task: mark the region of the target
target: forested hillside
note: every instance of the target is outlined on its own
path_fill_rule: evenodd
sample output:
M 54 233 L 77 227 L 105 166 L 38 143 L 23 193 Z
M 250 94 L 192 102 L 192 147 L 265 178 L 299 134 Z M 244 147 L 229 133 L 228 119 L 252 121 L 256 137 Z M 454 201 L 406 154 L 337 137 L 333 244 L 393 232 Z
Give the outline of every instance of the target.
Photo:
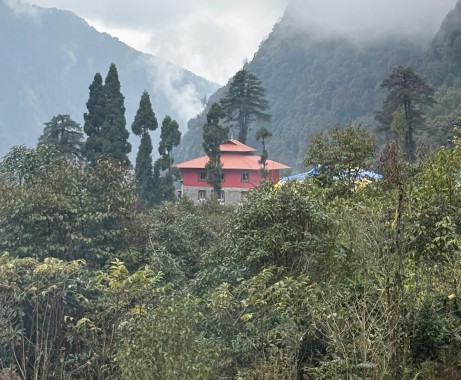
M 86 21 L 70 12 L 54 9 L 47 9 L 34 6 L 22 5 L 18 8 L 10 7 L 5 0 L 0 0 L 0 47 L 2 54 L 0 67 L 0 157 L 15 144 L 34 145 L 43 128 L 43 124 L 58 114 L 69 114 L 77 123 L 82 123 L 90 85 L 96 72 L 106 72 L 112 61 L 117 65 L 123 84 L 123 92 L 125 96 L 128 122 L 132 123 L 142 92 L 145 90 L 150 91 L 155 112 L 161 120 L 167 113 L 184 127 L 187 120 L 201 110 L 202 106 L 200 99 L 216 90 L 216 85 L 181 68 L 153 56 L 141 53 L 105 33 L 101 33 L 90 27 Z
M 359 182 L 352 172 L 375 160 L 372 135 L 350 125 L 347 135 L 335 132 L 330 135 L 347 143 L 321 145 L 322 149 L 311 149 L 307 161 L 317 160 L 326 169 L 321 175 L 299 182 L 274 185 L 268 182 L 250 191 L 244 203 L 233 209 L 212 201 L 196 206 L 187 199 L 147 208 L 136 193 L 136 183 L 122 167 L 101 159 L 94 165 L 74 160 L 70 162 L 51 146 L 41 144 L 35 149 L 16 147 L 0 163 L 0 377 L 11 379 L 131 379 L 264 380 L 395 379 L 458 380 L 461 375 L 461 284 L 461 195 L 459 177 L 461 169 L 461 139 L 457 137 L 452 148 L 441 148 L 412 164 L 403 159 L 396 144 L 390 142 L 379 159 L 383 180 Z M 351 153 L 360 159 L 351 166 L 344 158 Z M 333 150 L 334 162 L 326 156 Z
M 437 145 L 446 142 L 448 128 L 459 114 L 456 110 L 460 99 L 456 84 L 460 61 L 457 57 L 457 39 L 461 29 L 460 2 L 447 17 L 430 46 L 424 39 L 404 37 L 374 37 L 367 40 L 355 40 L 299 25 L 289 8 L 252 59 L 244 68 L 257 76 L 267 90 L 267 97 L 271 105 L 272 121 L 263 125 L 274 134 L 268 145 L 268 151 L 272 158 L 301 169 L 304 150 L 312 133 L 338 125 L 344 125 L 351 120 L 371 128 L 377 126 L 373 116 L 381 107 L 384 94 L 380 87 L 381 83 L 397 65 L 409 65 L 435 86 L 442 85 L 435 98 L 440 104 L 428 113 L 427 130 L 420 136 L 429 136 Z M 189 130 L 184 139 L 178 159 L 183 159 L 200 154 L 201 127 L 204 123 L 204 113 L 189 122 Z M 209 103 L 219 100 L 225 93 L 226 89 L 219 89 L 210 99 Z M 254 133 L 260 125 L 255 124 L 249 140 L 250 145 L 259 147 L 254 138 Z

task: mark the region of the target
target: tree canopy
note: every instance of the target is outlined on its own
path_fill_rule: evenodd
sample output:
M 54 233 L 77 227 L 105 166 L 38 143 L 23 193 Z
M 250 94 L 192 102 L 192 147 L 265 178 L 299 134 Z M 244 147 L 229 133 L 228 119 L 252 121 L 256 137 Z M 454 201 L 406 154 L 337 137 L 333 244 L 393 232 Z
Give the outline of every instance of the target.
M 41 144 L 53 144 L 57 149 L 62 154 L 68 159 L 73 159 L 80 156 L 80 153 L 83 142 L 82 140 L 83 136 L 82 129 L 79 124 L 72 120 L 69 115 L 62 115 L 60 114 L 53 117 L 50 121 L 45 123 L 45 127 L 43 133 L 38 140 Z
M 153 205 L 154 194 L 156 190 L 153 172 L 152 158 L 151 154 L 153 149 L 152 142 L 149 132 L 157 129 L 158 125 L 150 100 L 149 94 L 145 91 L 144 91 L 141 97 L 140 103 L 133 123 L 131 128 L 134 134 L 141 137 L 141 140 L 136 158 L 135 172 L 135 176 L 137 184 L 138 193 L 141 199 L 149 206 Z
M 229 123 L 238 130 L 238 140 L 243 143 L 246 142 L 250 126 L 256 120 L 268 121 L 272 116 L 266 112 L 269 108 L 269 104 L 265 96 L 265 90 L 260 80 L 253 74 L 243 69 L 235 74 L 231 80 L 227 94 L 219 101 L 225 112 L 225 116 L 224 120 Z
M 382 110 L 377 113 L 376 118 L 386 128 L 390 129 L 394 118 L 394 116 L 398 117 L 399 108 L 404 113 L 405 119 L 400 118 L 397 129 L 403 134 L 404 150 L 408 159 L 413 161 L 416 147 L 414 138 L 415 128 L 422 128 L 424 121 L 424 115 L 421 106 L 432 106 L 435 102 L 433 97 L 434 93 L 434 89 L 427 84 L 420 76 L 415 73 L 411 67 L 405 66 L 397 66 L 392 72 L 381 84 L 381 88 L 385 90 L 387 94 L 382 106 Z
M 111 64 L 103 86 L 101 74 L 97 73 L 92 84 L 90 86 L 90 93 L 87 105 L 88 112 L 84 114 L 85 121 L 84 130 L 88 137 L 85 143 L 84 150 L 85 156 L 90 163 L 95 164 L 99 158 L 103 156 L 125 167 L 129 167 L 130 163 L 127 155 L 131 152 L 131 145 L 128 141 L 129 133 L 126 129 L 124 98 L 122 93 L 116 65 L 113 63 Z
M 224 116 L 224 111 L 222 106 L 218 103 L 214 103 L 210 108 L 207 114 L 207 122 L 203 127 L 203 147 L 209 158 L 205 168 L 207 175 L 207 182 L 213 186 L 215 196 L 218 198 L 220 197 L 223 172 L 221 161 L 220 145 L 228 139 L 229 128 L 220 125 L 220 121 Z

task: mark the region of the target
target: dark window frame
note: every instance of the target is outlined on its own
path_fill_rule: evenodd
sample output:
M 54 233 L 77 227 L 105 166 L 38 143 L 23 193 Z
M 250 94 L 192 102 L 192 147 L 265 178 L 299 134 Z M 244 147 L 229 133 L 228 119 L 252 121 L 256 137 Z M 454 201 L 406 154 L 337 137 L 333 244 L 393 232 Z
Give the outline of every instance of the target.
M 198 176 L 198 181 L 203 182 L 205 182 L 207 179 L 207 175 L 206 171 L 199 171 Z

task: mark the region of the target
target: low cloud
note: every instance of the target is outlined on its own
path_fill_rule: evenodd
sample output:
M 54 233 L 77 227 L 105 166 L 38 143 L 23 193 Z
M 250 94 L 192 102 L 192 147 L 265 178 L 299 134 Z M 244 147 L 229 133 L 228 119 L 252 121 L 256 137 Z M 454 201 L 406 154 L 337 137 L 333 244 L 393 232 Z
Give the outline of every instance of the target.
M 43 13 L 43 9 L 24 3 L 20 0 L 0 0 L 1 1 L 2 1 L 13 10 L 14 13 L 18 15 L 27 15 L 36 19 L 39 19 L 41 14 Z
M 313 0 L 293 0 L 289 8 L 288 12 L 292 19 L 300 25 L 306 28 L 349 37 L 362 40 L 372 39 L 381 36 L 401 36 L 416 37 L 429 40 L 437 31 L 446 15 L 456 5 L 456 0 L 404 0 L 325 0 L 321 1 Z
M 282 15 L 289 0 L 195 0 L 133 0 L 129 2 L 118 0 L 28 0 L 38 5 L 70 10 L 83 17 L 98 30 L 107 32 L 139 50 L 155 55 L 180 66 L 217 83 L 225 84 L 241 67 L 245 58 L 251 59 L 261 42 L 270 32 L 274 24 Z
M 143 56 L 137 63 L 147 68 L 148 78 L 150 86 L 149 91 L 158 95 L 162 94 L 164 98 L 168 99 L 171 105 L 172 110 L 176 116 L 182 133 L 187 130 L 187 121 L 202 111 L 204 107 L 200 99 L 204 95 L 198 93 L 196 88 L 191 82 L 187 82 L 184 77 L 185 73 L 178 67 L 166 62 L 162 62 L 152 57 L 147 57 Z

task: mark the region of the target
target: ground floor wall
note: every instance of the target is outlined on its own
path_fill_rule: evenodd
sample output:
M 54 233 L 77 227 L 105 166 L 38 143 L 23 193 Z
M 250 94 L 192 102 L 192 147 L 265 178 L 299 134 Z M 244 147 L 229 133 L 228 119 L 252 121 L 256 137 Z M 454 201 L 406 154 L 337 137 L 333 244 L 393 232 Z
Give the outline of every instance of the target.
M 212 198 L 213 196 L 213 190 L 211 187 L 201 186 L 182 186 L 182 196 L 186 197 L 190 199 L 195 203 L 200 203 Z M 243 188 L 237 188 L 227 187 L 222 189 L 220 198 L 221 202 L 225 205 L 238 205 L 240 202 L 246 195 L 249 189 Z

